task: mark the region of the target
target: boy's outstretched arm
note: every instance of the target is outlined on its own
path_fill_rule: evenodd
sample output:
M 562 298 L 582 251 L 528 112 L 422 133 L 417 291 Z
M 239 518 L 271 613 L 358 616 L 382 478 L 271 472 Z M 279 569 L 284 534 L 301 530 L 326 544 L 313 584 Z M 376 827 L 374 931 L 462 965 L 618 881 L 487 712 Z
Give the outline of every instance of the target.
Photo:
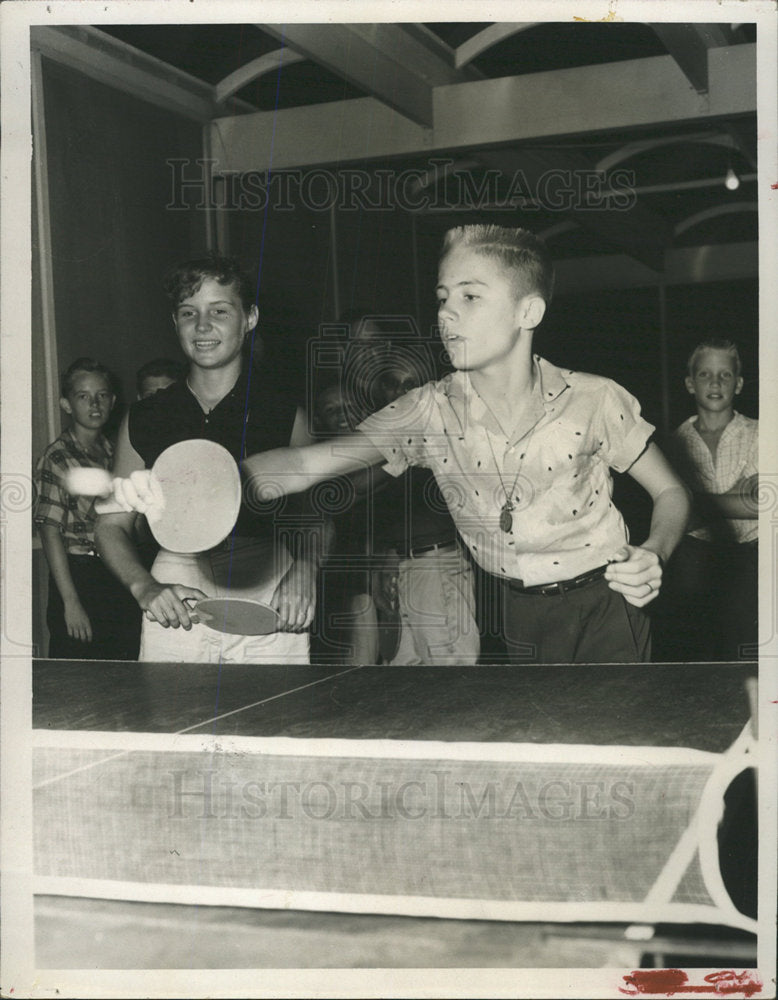
M 662 583 L 662 564 L 667 561 L 683 535 L 688 521 L 690 506 L 688 491 L 655 444 L 651 443 L 629 469 L 629 474 L 652 496 L 653 510 L 648 538 L 639 546 L 625 545 L 613 556 L 614 560 L 607 568 L 605 577 L 612 589 L 622 594 L 629 603 L 639 607 L 646 605 L 657 596 Z
M 300 517 L 299 523 L 292 526 L 284 540 L 293 559 L 292 565 L 276 586 L 271 603 L 280 616 L 279 628 L 286 631 L 301 632 L 311 627 L 316 610 L 318 569 L 322 559 L 331 549 L 334 533 L 331 518 L 318 511 L 312 501 L 310 493 L 306 492 L 289 502 L 287 513 L 295 509 Z M 288 447 L 295 449 L 310 446 L 314 442 L 308 430 L 308 420 L 305 411 L 298 409 Z
M 386 461 L 384 454 L 363 434 L 358 431 L 351 434 L 300 447 L 290 447 L 270 450 L 247 457 L 242 464 L 245 481 L 244 492 L 247 502 L 250 507 L 253 499 L 259 501 L 271 500 L 288 494 L 301 492 L 322 481 L 357 471 Z

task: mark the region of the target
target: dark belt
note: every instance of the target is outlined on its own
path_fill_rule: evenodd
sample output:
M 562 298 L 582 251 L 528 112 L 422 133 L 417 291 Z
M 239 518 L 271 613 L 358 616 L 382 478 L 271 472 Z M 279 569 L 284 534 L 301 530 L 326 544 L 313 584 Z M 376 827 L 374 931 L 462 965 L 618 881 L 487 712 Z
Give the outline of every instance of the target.
M 560 594 L 583 587 L 602 578 L 608 566 L 604 565 L 573 578 L 543 585 L 525 586 L 518 580 L 505 580 L 510 589 L 519 593 L 531 595 L 551 596 Z
M 445 541 L 420 545 L 407 548 L 396 547 L 399 558 L 412 558 L 422 554 L 436 550 L 441 550 L 454 547 L 457 542 L 453 539 L 448 539 Z

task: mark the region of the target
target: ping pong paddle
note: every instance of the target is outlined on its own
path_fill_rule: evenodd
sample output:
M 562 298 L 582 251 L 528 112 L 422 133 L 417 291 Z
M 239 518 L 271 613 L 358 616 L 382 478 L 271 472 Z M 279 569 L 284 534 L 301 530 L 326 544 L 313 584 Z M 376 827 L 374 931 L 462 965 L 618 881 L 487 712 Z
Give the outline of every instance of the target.
M 209 598 L 201 599 L 187 598 L 186 602 L 202 622 L 211 628 L 224 633 L 244 635 L 265 635 L 278 630 L 279 614 L 270 606 L 262 602 L 247 598 L 231 598 Z
M 203 439 L 190 439 L 170 446 L 158 456 L 151 470 L 161 492 L 160 505 L 148 514 L 149 526 L 158 543 L 167 551 L 188 553 L 204 551 L 218 544 L 230 533 L 237 519 L 241 500 L 241 482 L 237 465 L 228 451 L 217 443 Z M 111 497 L 113 479 L 105 470 L 84 468 L 71 470 L 66 488 L 73 494 Z M 121 510 L 119 503 L 112 504 L 110 500 L 102 505 L 102 513 Z

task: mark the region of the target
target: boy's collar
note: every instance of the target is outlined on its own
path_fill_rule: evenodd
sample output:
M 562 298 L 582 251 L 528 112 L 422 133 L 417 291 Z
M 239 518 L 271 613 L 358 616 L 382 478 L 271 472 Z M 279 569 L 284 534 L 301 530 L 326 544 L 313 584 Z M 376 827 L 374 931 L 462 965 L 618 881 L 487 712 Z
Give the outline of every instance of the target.
M 80 452 L 87 457 L 91 457 L 89 448 L 80 441 L 72 425 L 66 428 L 65 432 L 69 437 L 71 441 Z M 99 447 L 107 454 L 112 455 L 113 447 L 109 439 L 100 431 L 94 441 L 94 445 Z
M 551 402 L 567 388 L 569 384 L 562 370 L 538 355 L 533 355 L 533 364 L 536 377 L 533 392 L 539 392 L 544 403 Z M 566 374 L 572 374 L 571 370 L 565 369 Z
M 472 384 L 469 373 L 465 371 L 456 371 L 444 380 L 445 392 L 449 399 L 460 411 L 460 418 L 463 422 L 468 419 L 481 424 L 495 433 L 501 433 L 501 429 L 495 418 Z M 570 385 L 564 376 L 571 373 L 569 369 L 563 371 L 538 355 L 533 355 L 533 382 L 532 397 L 534 401 L 533 408 L 536 420 L 543 415 L 543 407 L 558 397 Z
M 564 375 L 573 373 L 568 369 L 562 370 L 538 355 L 533 355 L 533 395 L 538 395 L 544 403 L 552 401 L 570 385 Z M 448 395 L 452 398 L 458 398 L 465 399 L 472 403 L 480 399 L 473 386 L 468 371 L 459 371 L 452 373 L 448 382 Z

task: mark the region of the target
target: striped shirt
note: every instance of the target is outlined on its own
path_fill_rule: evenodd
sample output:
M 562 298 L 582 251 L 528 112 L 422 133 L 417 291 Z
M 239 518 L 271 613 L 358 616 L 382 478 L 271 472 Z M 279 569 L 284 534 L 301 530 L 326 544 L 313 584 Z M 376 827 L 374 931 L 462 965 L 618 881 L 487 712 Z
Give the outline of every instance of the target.
M 51 525 L 60 531 L 67 554 L 88 554 L 94 552 L 94 532 L 96 516 L 94 509 L 95 497 L 73 496 L 65 489 L 65 478 L 68 471 L 80 467 L 111 469 L 113 460 L 113 446 L 102 434 L 95 443 L 104 454 L 100 460 L 87 452 L 77 439 L 72 429 L 68 428 L 53 442 L 48 446 L 37 464 L 35 478 L 37 493 L 33 519 L 36 525 Z

